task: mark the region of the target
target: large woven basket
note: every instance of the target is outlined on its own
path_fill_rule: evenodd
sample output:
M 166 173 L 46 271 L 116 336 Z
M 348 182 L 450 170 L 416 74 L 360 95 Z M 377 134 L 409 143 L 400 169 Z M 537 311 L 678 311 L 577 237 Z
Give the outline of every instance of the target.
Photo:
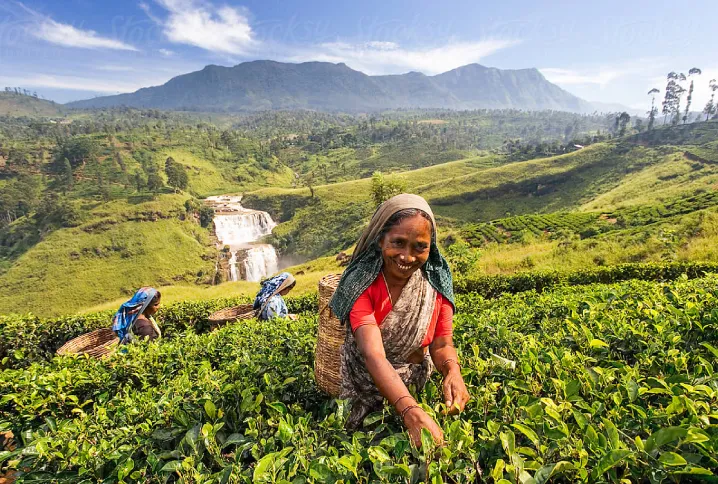
M 119 342 L 119 338 L 111 328 L 101 328 L 73 339 L 67 342 L 56 351 L 57 355 L 80 354 L 84 354 L 96 358 L 101 358 L 109 355 L 115 351 Z
M 318 387 L 333 397 L 339 396 L 341 388 L 340 370 L 341 366 L 341 347 L 344 343 L 346 330 L 328 305 L 341 279 L 341 274 L 332 274 L 324 277 L 319 281 L 319 306 L 320 310 L 319 319 L 317 343 L 315 355 L 315 377 Z
M 245 319 L 250 319 L 256 316 L 252 304 L 244 304 L 235 307 L 227 308 L 218 311 L 214 313 L 208 318 L 211 328 L 215 329 L 223 325 Z

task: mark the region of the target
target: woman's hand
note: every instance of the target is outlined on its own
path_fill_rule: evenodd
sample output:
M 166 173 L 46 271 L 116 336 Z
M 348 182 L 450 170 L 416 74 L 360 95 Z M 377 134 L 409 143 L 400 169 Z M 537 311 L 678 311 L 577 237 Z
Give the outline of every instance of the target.
M 291 321 L 295 321 L 298 320 L 298 315 L 294 314 L 288 314 L 287 316 Z
M 424 410 L 419 407 L 416 407 L 409 410 L 404 417 L 404 422 L 408 430 L 409 436 L 416 447 L 421 447 L 421 432 L 422 428 L 426 428 L 431 434 L 436 444 L 443 444 L 444 440 L 443 431 L 437 424 Z
M 460 371 L 459 365 L 453 364 L 443 381 L 443 386 L 444 400 L 449 414 L 457 414 L 464 410 L 466 403 L 471 399 Z

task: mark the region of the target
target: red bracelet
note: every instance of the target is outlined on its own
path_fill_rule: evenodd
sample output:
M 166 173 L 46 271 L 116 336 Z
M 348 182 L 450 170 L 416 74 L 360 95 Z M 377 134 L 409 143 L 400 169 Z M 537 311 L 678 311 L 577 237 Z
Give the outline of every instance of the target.
M 406 398 L 412 398 L 412 395 L 406 395 L 398 398 L 393 402 L 392 406 L 394 407 L 402 400 Z
M 400 416 L 403 422 L 405 418 L 405 416 L 411 409 L 417 408 L 421 408 L 417 405 L 409 405 L 401 412 Z

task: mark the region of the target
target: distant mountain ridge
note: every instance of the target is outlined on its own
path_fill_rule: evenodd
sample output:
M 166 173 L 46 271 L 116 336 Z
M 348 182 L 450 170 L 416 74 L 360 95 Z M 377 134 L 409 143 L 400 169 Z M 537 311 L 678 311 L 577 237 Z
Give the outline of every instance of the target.
M 471 64 L 431 77 L 417 72 L 399 75 L 370 76 L 350 68 L 342 63 L 310 62 L 295 64 L 263 60 L 243 63 L 233 67 L 210 65 L 199 71 L 177 76 L 161 86 L 143 88 L 135 92 L 68 103 L 66 106 L 74 108 L 99 108 L 120 106 L 174 110 L 238 112 L 244 111 L 305 109 L 327 111 L 361 112 L 405 108 L 502 109 L 509 108 L 528 110 L 557 110 L 577 112 L 593 112 L 592 105 L 551 83 L 536 69 L 504 70 Z

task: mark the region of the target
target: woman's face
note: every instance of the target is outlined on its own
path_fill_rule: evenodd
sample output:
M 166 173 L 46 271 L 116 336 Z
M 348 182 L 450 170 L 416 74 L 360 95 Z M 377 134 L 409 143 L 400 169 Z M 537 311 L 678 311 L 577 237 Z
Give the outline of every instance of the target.
M 426 262 L 429 256 L 432 232 L 431 223 L 421 215 L 416 215 L 412 217 L 403 219 L 399 224 L 394 226 L 385 234 L 380 243 L 383 259 L 383 269 L 384 273 L 394 279 L 408 280 L 414 272 Z
M 144 313 L 147 317 L 152 316 L 157 313 L 157 312 L 160 307 L 161 299 L 159 299 L 155 302 L 151 302 L 144 312 Z

